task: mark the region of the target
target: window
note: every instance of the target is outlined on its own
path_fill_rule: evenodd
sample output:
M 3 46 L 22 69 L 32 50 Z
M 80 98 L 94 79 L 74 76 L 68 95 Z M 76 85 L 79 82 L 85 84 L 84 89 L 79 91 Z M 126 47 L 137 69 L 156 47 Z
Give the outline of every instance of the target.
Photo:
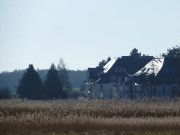
M 100 85 L 100 98 L 103 98 L 103 85 Z
M 117 86 L 115 84 L 113 87 L 114 92 L 118 91 L 117 90 Z
M 116 66 L 115 71 L 116 72 L 118 72 L 118 68 Z
M 163 86 L 163 94 L 167 93 L 166 92 L 166 88 L 167 87 Z
M 117 70 L 120 72 L 126 72 L 126 68 L 124 67 L 119 67 Z M 116 73 L 116 70 L 115 71 Z
M 111 82 L 116 82 L 116 76 L 112 75 L 111 78 Z
M 122 72 L 123 68 L 121 67 L 119 67 L 119 72 Z
M 126 68 L 124 66 L 123 68 L 123 72 L 126 72 Z
M 118 97 L 117 85 L 114 85 L 113 88 L 113 97 L 116 98 Z

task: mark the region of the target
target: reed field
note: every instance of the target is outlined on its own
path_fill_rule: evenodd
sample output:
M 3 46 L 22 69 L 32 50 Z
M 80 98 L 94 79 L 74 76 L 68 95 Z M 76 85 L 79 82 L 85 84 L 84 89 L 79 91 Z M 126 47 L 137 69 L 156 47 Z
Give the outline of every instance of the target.
M 18 135 L 52 135 L 61 135 L 65 134 L 76 135 L 89 135 L 94 134 L 103 135 L 110 134 L 114 135 L 118 134 L 123 135 L 166 135 L 180 135 L 180 99 L 157 99 L 142 99 L 138 101 L 128 100 L 119 99 L 119 100 L 112 99 L 110 100 L 106 99 L 78 100 L 51 100 L 47 101 L 35 100 L 28 100 L 14 99 L 0 100 L 0 135 L 9 135 L 13 134 Z

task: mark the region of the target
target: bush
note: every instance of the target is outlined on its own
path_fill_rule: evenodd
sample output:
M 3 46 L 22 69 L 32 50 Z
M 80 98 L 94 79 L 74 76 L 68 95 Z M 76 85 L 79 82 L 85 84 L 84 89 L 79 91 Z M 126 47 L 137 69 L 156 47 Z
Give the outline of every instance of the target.
M 11 93 L 9 89 L 7 88 L 1 88 L 0 91 L 0 99 L 4 99 L 11 98 Z

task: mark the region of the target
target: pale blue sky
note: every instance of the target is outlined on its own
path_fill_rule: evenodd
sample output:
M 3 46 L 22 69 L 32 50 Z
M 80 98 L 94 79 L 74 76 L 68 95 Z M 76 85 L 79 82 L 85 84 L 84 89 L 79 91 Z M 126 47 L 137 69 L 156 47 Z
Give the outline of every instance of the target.
M 56 65 L 61 57 L 63 58 L 69 69 L 85 69 L 97 66 L 99 61 L 108 57 L 119 57 L 124 55 L 128 55 L 133 48 L 137 48 L 141 53 L 157 56 L 161 53 L 166 52 L 167 48 L 170 48 L 180 43 L 180 0 L 0 0 L 0 72 L 5 71 L 12 71 L 16 69 L 23 69 L 27 68 L 29 64 L 33 64 L 35 68 L 48 69 L 53 61 Z

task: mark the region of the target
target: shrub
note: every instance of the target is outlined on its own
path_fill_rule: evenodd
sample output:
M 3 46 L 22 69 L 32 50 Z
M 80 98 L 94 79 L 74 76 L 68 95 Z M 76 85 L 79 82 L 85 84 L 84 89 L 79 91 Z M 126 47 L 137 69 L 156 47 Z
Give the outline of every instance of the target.
M 1 88 L 0 91 L 0 99 L 4 99 L 11 98 L 11 93 L 9 89 L 7 88 Z

